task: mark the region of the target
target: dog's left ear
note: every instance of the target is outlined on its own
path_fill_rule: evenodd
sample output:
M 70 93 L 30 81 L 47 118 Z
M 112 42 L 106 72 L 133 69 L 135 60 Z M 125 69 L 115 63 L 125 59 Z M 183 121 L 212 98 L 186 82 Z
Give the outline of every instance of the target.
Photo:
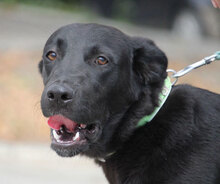
M 137 79 L 142 85 L 147 86 L 162 87 L 164 79 L 168 76 L 166 71 L 167 67 L 167 63 L 168 63 L 166 55 L 155 45 L 153 41 L 149 40 L 150 39 L 136 37 L 132 37 L 133 51 L 133 68 L 134 72 L 136 75 Z
M 38 65 L 38 67 L 40 74 L 42 74 L 43 66 L 43 60 L 41 60 Z

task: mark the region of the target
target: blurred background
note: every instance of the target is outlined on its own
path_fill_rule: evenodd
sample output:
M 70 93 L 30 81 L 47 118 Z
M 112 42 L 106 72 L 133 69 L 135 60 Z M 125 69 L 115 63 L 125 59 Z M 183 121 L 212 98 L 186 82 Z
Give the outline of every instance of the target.
M 40 98 L 43 87 L 37 66 L 41 58 L 44 45 L 48 37 L 58 28 L 64 25 L 76 22 L 85 23 L 92 22 L 99 23 L 116 27 L 129 35 L 146 37 L 152 39 L 167 55 L 169 59 L 169 68 L 179 70 L 188 65 L 214 53 L 215 51 L 220 50 L 220 10 L 213 8 L 210 0 L 153 0 L 51 0 L 0 0 L 0 179 L 2 184 L 27 183 L 63 183 L 81 183 L 100 184 L 107 183 L 101 169 L 97 166 L 89 159 L 77 157 L 68 159 L 59 158 L 49 147 L 50 143 L 49 138 L 49 129 L 47 125 L 47 120 L 42 116 L 40 108 Z M 178 83 L 187 83 L 219 93 L 220 93 L 220 61 L 207 66 L 203 67 L 192 72 L 180 79 Z

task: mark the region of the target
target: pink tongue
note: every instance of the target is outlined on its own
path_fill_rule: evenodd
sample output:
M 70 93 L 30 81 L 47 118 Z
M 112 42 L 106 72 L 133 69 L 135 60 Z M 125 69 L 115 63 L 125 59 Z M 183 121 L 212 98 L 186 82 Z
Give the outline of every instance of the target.
M 69 119 L 61 115 L 54 115 L 56 116 L 51 116 L 48 121 L 48 124 L 52 129 L 59 130 L 62 125 L 64 125 L 69 131 L 74 132 L 75 126 L 76 128 L 77 123 L 76 123 Z

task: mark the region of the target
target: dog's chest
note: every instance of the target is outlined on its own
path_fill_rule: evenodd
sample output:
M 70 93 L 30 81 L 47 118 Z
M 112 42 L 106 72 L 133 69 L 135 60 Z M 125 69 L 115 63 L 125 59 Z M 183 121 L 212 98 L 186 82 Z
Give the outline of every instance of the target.
M 104 163 L 98 163 L 102 166 L 103 172 L 104 172 L 106 177 L 110 184 L 120 184 L 119 177 L 117 170 L 111 163 L 107 163 L 103 162 Z

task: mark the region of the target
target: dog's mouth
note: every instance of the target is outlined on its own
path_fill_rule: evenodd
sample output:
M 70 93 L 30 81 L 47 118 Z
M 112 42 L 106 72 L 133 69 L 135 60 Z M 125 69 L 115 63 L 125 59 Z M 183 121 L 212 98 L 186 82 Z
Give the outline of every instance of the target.
M 77 123 L 61 115 L 55 115 L 50 117 L 48 121 L 48 125 L 52 128 L 52 135 L 51 133 L 52 140 L 52 144 L 56 144 L 56 146 L 68 147 L 71 146 L 79 146 L 87 143 L 87 142 L 92 140 L 96 138 L 99 130 L 99 128 L 98 124 L 87 124 Z

